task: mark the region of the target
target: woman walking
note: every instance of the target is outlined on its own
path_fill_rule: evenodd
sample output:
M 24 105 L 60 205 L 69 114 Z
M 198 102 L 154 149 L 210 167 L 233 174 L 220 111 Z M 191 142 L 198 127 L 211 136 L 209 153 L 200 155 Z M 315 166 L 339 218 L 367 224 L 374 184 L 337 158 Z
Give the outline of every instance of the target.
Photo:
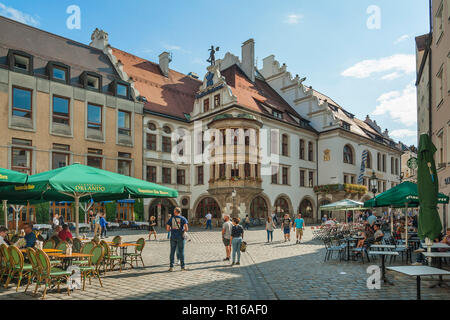
M 155 215 L 150 217 L 149 226 L 149 234 L 148 236 L 150 242 L 151 238 L 152 233 L 154 236 L 154 240 L 157 240 L 157 234 L 155 229 L 156 223 Z
M 268 244 L 270 239 L 270 242 L 273 242 L 273 232 L 275 228 L 275 225 L 271 217 L 269 216 L 268 215 L 266 223 L 267 238 L 267 242 Z
M 233 218 L 232 221 L 233 225 L 231 233 L 232 253 L 232 264 L 230 265 L 240 265 L 240 257 L 241 253 L 240 249 L 244 234 L 244 229 L 240 224 L 239 226 L 240 219 L 238 218 Z M 236 260 L 236 254 L 237 256 L 237 263 Z

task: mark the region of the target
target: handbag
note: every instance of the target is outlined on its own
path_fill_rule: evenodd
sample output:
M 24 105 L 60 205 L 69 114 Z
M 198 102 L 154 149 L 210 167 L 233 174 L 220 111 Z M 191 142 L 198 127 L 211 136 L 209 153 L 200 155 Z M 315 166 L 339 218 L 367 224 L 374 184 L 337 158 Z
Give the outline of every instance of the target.
M 244 241 L 241 242 L 240 250 L 241 252 L 245 252 L 246 251 L 247 243 Z
M 182 233 L 182 237 L 185 241 L 187 238 L 186 231 L 183 231 Z M 175 221 L 179 229 L 181 229 L 179 224 L 178 221 L 174 215 L 173 219 L 175 219 Z

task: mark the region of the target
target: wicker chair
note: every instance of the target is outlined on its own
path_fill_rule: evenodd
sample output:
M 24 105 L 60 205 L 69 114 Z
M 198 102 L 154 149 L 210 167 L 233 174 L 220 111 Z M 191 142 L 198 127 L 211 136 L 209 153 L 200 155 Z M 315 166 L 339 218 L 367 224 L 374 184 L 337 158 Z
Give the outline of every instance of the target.
M 45 288 L 43 294 L 43 299 L 45 299 L 48 287 L 53 281 L 57 281 L 57 287 L 59 293 L 60 291 L 60 284 L 62 280 L 66 280 L 67 286 L 67 294 L 70 295 L 69 280 L 71 273 L 67 271 L 57 268 L 53 268 L 50 263 L 49 256 L 43 251 L 37 248 L 36 253 L 38 262 L 41 274 L 40 283 L 45 283 Z
M 30 283 L 32 275 L 32 265 L 24 263 L 24 257 L 20 249 L 13 245 L 8 247 L 8 251 L 10 256 L 11 271 L 7 281 L 4 288 L 8 288 L 9 282 L 13 279 L 16 274 L 18 279 L 16 290 L 17 293 L 19 288 L 23 277 L 26 276 L 28 277 L 28 283 Z
M 103 287 L 100 276 L 100 269 L 104 256 L 104 251 L 103 246 L 99 245 L 94 246 L 90 253 L 94 256 L 89 257 L 89 261 L 87 266 L 80 266 L 80 271 L 83 283 L 82 291 L 86 290 L 85 289 L 85 283 L 87 276 L 89 279 L 89 284 L 91 284 L 91 277 L 95 275 L 98 279 L 101 287 Z
M 144 267 L 145 267 L 142 256 L 143 249 L 145 245 L 145 240 L 144 238 L 140 238 L 135 242 L 139 245 L 135 247 L 135 252 L 133 253 L 128 253 L 127 252 L 126 257 L 130 257 L 130 262 L 132 265 L 134 260 L 136 263 L 136 268 L 138 265 L 138 258 L 140 259 L 143 266 Z

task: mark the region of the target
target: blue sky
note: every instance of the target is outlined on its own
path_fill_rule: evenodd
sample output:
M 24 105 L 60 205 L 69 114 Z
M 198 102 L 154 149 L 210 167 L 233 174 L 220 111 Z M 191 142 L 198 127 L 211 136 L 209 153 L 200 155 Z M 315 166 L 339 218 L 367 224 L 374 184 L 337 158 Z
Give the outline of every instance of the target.
M 234 0 L 220 1 L 192 0 L 188 1 L 132 0 L 125 1 L 115 0 L 76 1 L 56 0 L 27 1 L 23 0 L 0 0 L 0 14 L 57 34 L 88 44 L 93 30 L 97 27 L 109 32 L 110 45 L 156 62 L 161 51 L 170 51 L 173 55 L 171 68 L 186 73 L 193 71 L 203 77 L 210 45 L 221 46 L 217 58 L 221 58 L 228 51 L 240 56 L 242 42 L 250 38 L 255 38 L 258 66 L 262 68 L 262 59 L 272 53 L 280 63 L 286 63 L 290 72 L 307 78 L 305 83 L 329 96 L 358 117 L 364 119 L 368 113 L 383 129 L 388 128 L 394 140 L 401 140 L 407 144 L 416 144 L 415 42 L 413 37 L 429 32 L 428 0 L 346 0 L 342 1 L 328 0 L 305 1 L 301 0 Z M 67 9 L 71 5 L 78 5 L 81 11 L 81 28 L 71 30 L 66 27 Z

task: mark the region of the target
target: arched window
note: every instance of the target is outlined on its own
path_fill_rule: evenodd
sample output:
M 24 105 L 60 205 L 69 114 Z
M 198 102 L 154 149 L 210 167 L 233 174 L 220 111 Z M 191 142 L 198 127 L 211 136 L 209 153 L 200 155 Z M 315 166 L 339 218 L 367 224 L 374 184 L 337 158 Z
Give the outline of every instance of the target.
M 352 149 L 349 145 L 345 145 L 343 151 L 343 162 L 349 164 L 354 164 L 353 150 Z
M 285 214 L 290 214 L 289 209 L 289 205 L 286 199 L 282 197 L 279 197 L 275 202 L 274 207 L 274 211 L 276 214 L 276 215 L 280 217 L 284 215 Z
M 156 130 L 156 125 L 154 123 L 150 122 L 149 121 L 147 125 L 149 130 L 154 131 Z
M 303 218 L 312 218 L 313 216 L 313 207 L 311 201 L 307 199 L 304 199 L 301 203 L 299 209 L 299 213 L 301 213 Z
M 380 171 L 381 171 L 381 155 L 378 151 L 377 156 L 377 170 Z
M 220 208 L 216 201 L 212 198 L 207 197 L 202 200 L 201 200 L 197 207 L 196 212 L 196 217 L 199 219 L 204 218 L 207 213 L 211 213 L 212 217 L 215 218 L 219 218 L 221 217 L 221 213 Z
M 372 169 L 372 160 L 371 153 L 368 151 L 367 150 L 366 166 L 367 169 Z
M 257 218 L 266 219 L 268 215 L 268 208 L 265 199 L 260 196 L 258 196 L 253 199 L 250 205 L 250 216 L 253 218 Z

